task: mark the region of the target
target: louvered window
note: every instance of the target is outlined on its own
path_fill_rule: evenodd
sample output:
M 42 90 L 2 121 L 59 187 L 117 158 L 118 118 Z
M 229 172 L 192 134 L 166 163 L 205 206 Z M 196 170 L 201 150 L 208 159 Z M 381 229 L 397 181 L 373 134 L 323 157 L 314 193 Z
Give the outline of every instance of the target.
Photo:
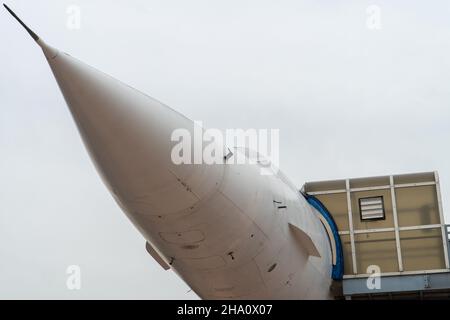
M 369 220 L 376 220 L 385 219 L 385 213 L 383 199 L 382 195 L 377 197 L 359 198 L 359 206 L 361 218 L 362 221 Z

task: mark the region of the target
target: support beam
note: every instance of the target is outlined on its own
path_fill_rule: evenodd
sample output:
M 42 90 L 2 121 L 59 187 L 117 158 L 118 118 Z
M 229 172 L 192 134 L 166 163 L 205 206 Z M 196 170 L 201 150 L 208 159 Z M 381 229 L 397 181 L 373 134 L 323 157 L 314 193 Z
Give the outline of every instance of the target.
M 396 196 L 395 192 L 394 179 L 392 175 L 390 177 L 390 188 L 392 204 L 393 216 L 395 233 L 396 243 L 396 248 L 397 252 L 398 262 L 399 271 L 403 271 L 403 264 L 401 248 L 400 239 L 398 220 L 397 208 L 396 201 Z
M 351 246 L 352 260 L 353 272 L 354 274 L 358 274 L 356 259 L 356 252 L 355 248 L 354 231 L 353 223 L 352 210 L 351 201 L 350 186 L 349 179 L 346 179 L 346 188 L 347 200 L 348 216 L 349 222 L 350 238 Z
M 448 270 L 449 268 L 449 256 L 448 243 L 447 232 L 443 213 L 442 202 L 440 188 L 440 184 L 439 177 L 437 171 L 434 172 L 436 185 L 436 190 L 438 201 L 438 207 L 440 218 L 441 227 L 442 235 L 444 250 L 445 265 Z

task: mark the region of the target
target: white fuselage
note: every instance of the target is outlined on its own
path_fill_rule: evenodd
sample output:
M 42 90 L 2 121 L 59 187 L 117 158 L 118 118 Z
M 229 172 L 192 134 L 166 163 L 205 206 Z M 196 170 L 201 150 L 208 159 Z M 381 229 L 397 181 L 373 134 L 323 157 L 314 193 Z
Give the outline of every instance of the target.
M 161 103 L 57 50 L 39 40 L 88 150 L 100 174 L 119 205 L 142 234 L 154 252 L 153 256 L 163 265 L 168 264 L 202 299 L 330 299 L 331 269 L 331 254 L 329 241 L 317 213 L 281 174 L 261 175 L 259 164 L 174 164 L 170 157 L 173 144 L 170 138 L 174 129 L 184 128 L 193 133 L 195 123 Z M 310 244 L 304 244 L 306 238 L 311 239 Z
M 164 215 L 147 214 L 145 201 L 123 203 L 123 210 L 136 213 L 129 215 L 144 236 L 172 267 L 191 287 L 200 297 L 210 299 L 218 298 L 265 299 L 321 299 L 330 298 L 331 270 L 330 249 L 326 233 L 315 212 L 298 192 L 283 180 L 280 175 L 261 175 L 258 165 L 236 165 L 232 164 L 207 168 L 210 172 L 208 184 L 214 186 L 193 205 L 187 204 L 183 209 Z M 314 241 L 321 257 L 310 256 L 298 241 L 289 227 L 289 223 L 294 223 L 306 230 Z M 176 202 L 178 197 L 173 195 L 172 201 Z

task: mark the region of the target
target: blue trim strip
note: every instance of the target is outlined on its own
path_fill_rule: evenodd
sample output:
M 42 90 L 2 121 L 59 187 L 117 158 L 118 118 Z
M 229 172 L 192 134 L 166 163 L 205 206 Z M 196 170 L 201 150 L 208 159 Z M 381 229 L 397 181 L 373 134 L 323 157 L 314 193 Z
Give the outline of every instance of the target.
M 332 276 L 331 274 L 333 280 L 342 280 L 344 271 L 344 262 L 342 245 L 337 226 L 332 216 L 327 209 L 320 200 L 315 197 L 311 195 L 303 194 L 303 195 L 309 204 L 319 211 L 319 212 L 325 219 L 328 223 L 332 231 L 333 235 L 336 245 L 336 264 L 332 268 Z

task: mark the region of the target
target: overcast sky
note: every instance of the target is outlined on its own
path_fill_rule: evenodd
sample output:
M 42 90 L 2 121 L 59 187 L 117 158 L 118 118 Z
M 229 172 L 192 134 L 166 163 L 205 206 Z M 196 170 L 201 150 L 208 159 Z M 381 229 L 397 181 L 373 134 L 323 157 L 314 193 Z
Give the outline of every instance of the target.
M 23 1 L 7 0 L 12 9 L 48 43 L 164 102 L 194 120 L 202 120 L 206 128 L 280 128 L 280 168 L 299 188 L 305 181 L 438 170 L 441 178 L 444 211 L 450 207 L 450 1 L 396 1 L 261 1 L 213 0 L 167 1 L 142 0 L 112 1 Z M 20 26 L 1 7 L 0 19 L 0 298 L 104 298 L 189 299 L 198 297 L 171 271 L 164 271 L 145 251 L 145 241 L 117 206 L 101 181 L 85 150 L 69 112 L 43 55 Z M 79 264 L 82 275 L 81 290 L 68 291 L 66 267 Z M 80 29 L 69 29 L 67 9 L 71 4 L 80 9 Z M 376 5 L 380 12 L 381 29 L 367 22 L 369 5 Z

